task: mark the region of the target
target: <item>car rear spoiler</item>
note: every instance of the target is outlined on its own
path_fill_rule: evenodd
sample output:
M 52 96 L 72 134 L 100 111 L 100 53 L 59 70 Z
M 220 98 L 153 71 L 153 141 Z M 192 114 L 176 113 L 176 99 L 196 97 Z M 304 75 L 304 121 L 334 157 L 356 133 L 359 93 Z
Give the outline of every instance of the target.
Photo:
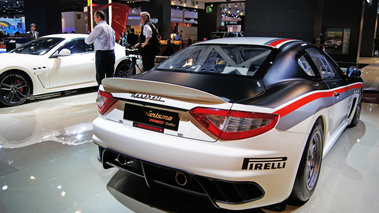
M 160 82 L 144 80 L 124 78 L 105 78 L 102 82 L 103 87 L 107 92 L 116 93 L 134 93 L 145 94 L 164 97 L 193 103 L 210 104 L 219 104 L 228 103 L 224 99 L 209 93 L 192 88 L 183 86 Z

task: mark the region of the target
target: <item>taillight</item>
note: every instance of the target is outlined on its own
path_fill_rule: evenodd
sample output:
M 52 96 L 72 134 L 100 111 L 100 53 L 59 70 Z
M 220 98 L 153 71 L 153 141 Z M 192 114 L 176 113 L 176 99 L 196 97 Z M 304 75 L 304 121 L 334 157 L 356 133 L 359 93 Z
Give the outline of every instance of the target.
M 279 120 L 279 115 L 273 114 L 261 113 L 227 110 L 204 108 L 195 108 L 189 111 L 195 118 L 198 121 L 207 129 L 213 134 L 220 139 L 225 140 L 234 140 L 247 138 L 256 136 L 266 132 L 274 128 Z
M 98 110 L 100 114 L 104 114 L 117 100 L 114 99 L 111 93 L 110 93 L 103 91 L 99 90 L 98 93 L 97 102 Z

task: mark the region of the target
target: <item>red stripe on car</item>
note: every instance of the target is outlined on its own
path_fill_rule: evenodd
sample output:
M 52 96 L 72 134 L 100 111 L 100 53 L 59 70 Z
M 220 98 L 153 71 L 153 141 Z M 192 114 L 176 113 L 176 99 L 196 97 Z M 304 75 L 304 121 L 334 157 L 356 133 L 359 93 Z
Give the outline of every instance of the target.
M 302 98 L 295 102 L 288 105 L 283 108 L 276 111 L 273 113 L 281 116 L 279 117 L 283 117 L 287 115 L 305 105 L 311 102 L 321 98 L 331 97 L 335 95 L 335 93 L 339 93 L 340 94 L 344 92 L 346 92 L 352 89 L 361 89 L 362 87 L 362 83 L 358 83 L 349 86 L 330 91 L 320 92 L 308 95 L 308 96 Z
M 269 44 L 269 46 L 275 47 L 287 41 L 291 40 L 293 39 L 279 39 L 281 40 L 277 40 Z

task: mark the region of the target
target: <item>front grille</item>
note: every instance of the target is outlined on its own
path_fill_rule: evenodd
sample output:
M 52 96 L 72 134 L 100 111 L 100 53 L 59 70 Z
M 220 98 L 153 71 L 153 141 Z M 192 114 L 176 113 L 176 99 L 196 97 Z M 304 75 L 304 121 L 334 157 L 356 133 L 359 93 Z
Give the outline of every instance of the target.
M 161 185 L 195 195 L 209 198 L 214 205 L 218 208 L 216 202 L 231 204 L 240 204 L 260 199 L 264 196 L 264 191 L 259 185 L 253 182 L 234 182 L 215 179 L 196 175 L 183 171 L 159 165 L 130 157 L 116 152 L 112 150 L 105 149 L 99 146 L 99 161 L 102 162 L 105 169 L 113 167 L 117 167 L 127 172 L 145 179 L 146 184 L 150 187 L 153 187 L 155 183 Z

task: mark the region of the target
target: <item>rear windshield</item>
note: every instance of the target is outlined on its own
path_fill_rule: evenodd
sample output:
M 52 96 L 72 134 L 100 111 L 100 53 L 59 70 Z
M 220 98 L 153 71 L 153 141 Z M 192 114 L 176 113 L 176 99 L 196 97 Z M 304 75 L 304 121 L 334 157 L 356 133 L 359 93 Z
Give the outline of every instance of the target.
M 191 46 L 174 55 L 159 65 L 155 70 L 177 71 L 186 72 L 216 73 L 219 74 L 231 74 L 236 75 L 253 76 L 260 67 L 271 52 L 272 50 L 269 48 L 259 46 L 239 45 L 194 45 L 196 46 Z

